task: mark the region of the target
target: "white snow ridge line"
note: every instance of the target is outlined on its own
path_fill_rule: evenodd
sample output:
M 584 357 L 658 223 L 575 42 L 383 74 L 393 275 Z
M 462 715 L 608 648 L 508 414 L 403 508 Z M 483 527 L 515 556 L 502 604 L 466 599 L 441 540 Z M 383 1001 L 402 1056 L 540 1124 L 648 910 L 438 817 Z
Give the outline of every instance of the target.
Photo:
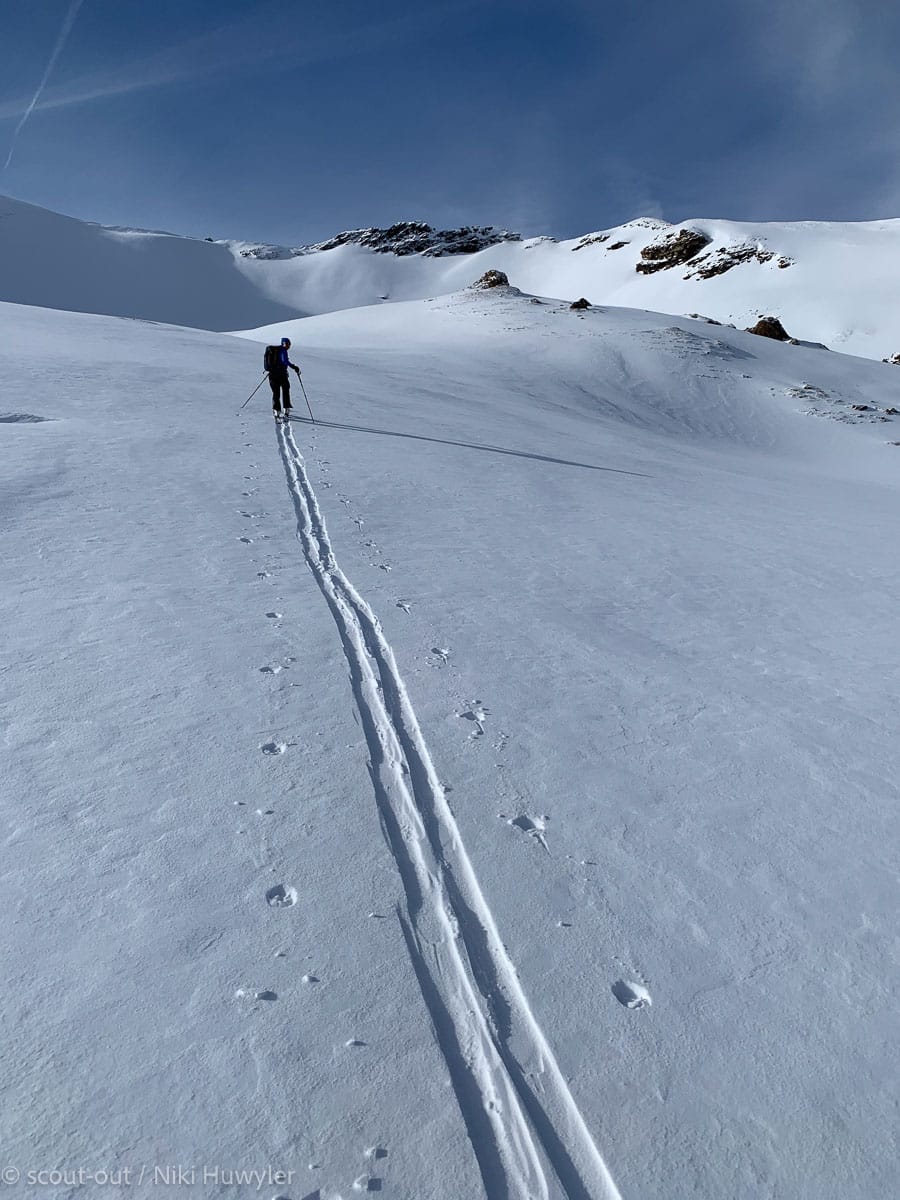
M 369 767 L 384 834 L 402 880 L 406 903 L 399 916 L 404 936 L 490 1200 L 621 1200 L 620 1194 L 574 1100 L 523 991 L 479 885 L 431 759 L 390 646 L 375 615 L 338 566 L 320 509 L 290 427 L 278 426 L 277 435 L 298 523 L 297 534 L 306 560 L 328 604 L 339 631 L 369 752 Z M 547 1175 L 548 1166 L 557 1179 L 551 1190 Z

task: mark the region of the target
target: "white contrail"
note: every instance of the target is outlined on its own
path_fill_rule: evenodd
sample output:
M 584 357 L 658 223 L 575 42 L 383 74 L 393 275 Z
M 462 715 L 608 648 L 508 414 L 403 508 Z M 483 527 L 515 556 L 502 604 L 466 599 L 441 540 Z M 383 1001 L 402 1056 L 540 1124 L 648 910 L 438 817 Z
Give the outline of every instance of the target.
M 34 109 L 46 85 L 58 58 L 68 38 L 83 0 L 72 0 L 70 7 L 59 34 L 41 81 L 25 112 L 19 121 L 13 133 L 7 158 L 4 166 L 4 170 L 9 167 L 19 133 Z

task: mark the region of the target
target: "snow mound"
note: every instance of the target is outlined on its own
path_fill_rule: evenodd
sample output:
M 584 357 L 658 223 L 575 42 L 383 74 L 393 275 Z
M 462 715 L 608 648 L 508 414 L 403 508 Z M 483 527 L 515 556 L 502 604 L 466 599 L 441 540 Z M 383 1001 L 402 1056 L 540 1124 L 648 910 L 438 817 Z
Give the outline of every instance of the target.
M 488 287 L 471 286 L 450 296 L 333 313 L 241 332 L 237 336 L 267 343 L 290 335 L 299 362 L 311 350 L 377 352 L 401 360 L 433 352 L 434 346 L 456 346 L 476 370 L 491 378 L 496 357 L 506 354 L 520 366 L 525 394 L 565 394 L 574 407 L 604 425 L 625 425 L 680 438 L 809 453 L 810 423 L 795 420 L 810 407 L 785 407 L 782 398 L 811 381 L 829 393 L 829 405 L 815 411 L 852 424 L 863 420 L 854 404 L 866 404 L 870 420 L 893 420 L 891 408 L 900 404 L 900 379 L 882 365 L 838 355 L 823 355 L 820 349 L 696 319 L 604 306 L 577 307 L 549 298 L 532 296 L 501 282 Z

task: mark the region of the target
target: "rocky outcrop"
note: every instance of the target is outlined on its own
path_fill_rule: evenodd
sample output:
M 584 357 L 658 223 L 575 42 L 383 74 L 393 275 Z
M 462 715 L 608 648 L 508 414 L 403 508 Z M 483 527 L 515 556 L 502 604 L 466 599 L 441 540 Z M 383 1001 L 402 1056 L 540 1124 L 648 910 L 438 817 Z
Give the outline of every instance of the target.
M 391 253 L 401 256 L 420 254 L 431 257 L 473 253 L 504 242 L 521 241 L 519 234 L 490 227 L 463 227 L 456 229 L 439 231 L 422 222 L 400 222 L 386 229 L 374 228 L 346 231 L 306 249 L 317 250 L 328 250 L 349 244 L 361 245 L 380 253 Z
M 688 272 L 684 275 L 684 279 L 696 278 L 707 279 L 723 274 L 737 266 L 753 261 L 763 264 L 770 262 L 775 256 L 775 252 L 759 244 L 744 243 L 721 247 L 701 255 L 694 259 Z M 793 259 L 781 255 L 777 261 L 778 268 L 786 268 L 793 265 Z
M 493 269 L 489 269 L 477 280 L 470 286 L 473 288 L 484 290 L 500 287 L 509 287 L 509 278 L 504 272 Z
M 264 244 L 245 246 L 239 250 L 241 257 L 263 260 L 277 260 L 294 258 L 351 244 L 360 245 L 381 253 L 405 256 L 420 254 L 430 257 L 470 254 L 504 242 L 521 241 L 520 234 L 490 227 L 463 227 L 451 230 L 436 230 L 423 222 L 401 222 L 384 229 L 375 227 L 342 232 L 323 242 L 295 247 L 287 247 Z
M 712 241 L 711 237 L 697 230 L 685 229 L 647 246 L 641 252 L 642 261 L 636 264 L 636 272 L 644 274 L 649 274 L 679 266 L 691 260 Z
M 582 249 L 590 245 L 601 244 L 609 241 L 610 235 L 603 232 L 603 234 L 588 235 L 582 238 L 571 250 L 575 251 Z
M 241 257 L 266 261 L 285 260 L 296 256 L 299 252 L 287 247 L 264 244 L 241 247 L 239 253 Z
M 761 336 L 780 341 L 786 342 L 792 340 L 777 317 L 767 316 L 760 317 L 754 327 L 748 327 L 745 331 Z
M 883 358 L 882 362 L 889 364 L 896 365 L 900 365 L 900 352 L 889 357 Z
M 774 257 L 774 253 L 760 246 L 745 244 L 722 247 L 699 257 L 692 263 L 691 268 L 685 275 L 684 279 L 695 278 L 707 279 L 723 274 L 737 266 L 752 261 L 763 263 L 768 262 Z
M 713 318 L 697 313 L 686 314 L 689 318 L 701 321 L 711 325 L 720 326 L 724 323 Z
M 574 301 L 570 306 L 571 310 L 579 311 L 588 309 L 592 306 L 586 298 L 582 297 Z

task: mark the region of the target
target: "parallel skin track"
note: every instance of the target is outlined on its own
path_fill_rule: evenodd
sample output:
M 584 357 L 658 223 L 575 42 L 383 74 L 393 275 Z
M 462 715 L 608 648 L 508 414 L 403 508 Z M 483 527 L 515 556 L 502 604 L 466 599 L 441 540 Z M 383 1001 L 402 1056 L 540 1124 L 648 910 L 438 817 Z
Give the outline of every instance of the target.
M 434 767 L 391 648 L 374 613 L 343 573 L 335 559 L 327 529 L 290 426 L 278 425 L 277 438 L 297 519 L 297 535 L 306 561 L 335 620 L 349 668 L 352 688 L 368 747 L 370 772 L 384 835 L 401 877 L 406 903 L 398 906 L 398 919 L 471 1142 L 489 1200 L 621 1200 L 621 1196 L 579 1110 L 526 997 L 479 884 Z

